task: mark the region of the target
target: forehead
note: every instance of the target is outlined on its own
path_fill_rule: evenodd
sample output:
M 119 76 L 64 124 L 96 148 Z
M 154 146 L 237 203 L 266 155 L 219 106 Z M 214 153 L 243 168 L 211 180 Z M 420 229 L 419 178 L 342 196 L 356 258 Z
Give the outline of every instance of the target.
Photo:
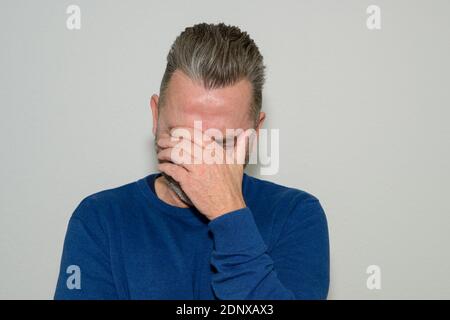
M 161 115 L 169 126 L 173 127 L 184 126 L 192 127 L 195 121 L 202 121 L 203 129 L 214 128 L 221 130 L 228 128 L 247 128 L 251 122 L 250 111 L 250 106 L 252 98 L 252 90 L 251 83 L 246 79 L 242 79 L 233 85 L 222 88 L 210 89 L 206 89 L 202 84 L 191 79 L 181 71 L 176 71 L 172 76 L 166 94 L 166 104 L 162 110 Z

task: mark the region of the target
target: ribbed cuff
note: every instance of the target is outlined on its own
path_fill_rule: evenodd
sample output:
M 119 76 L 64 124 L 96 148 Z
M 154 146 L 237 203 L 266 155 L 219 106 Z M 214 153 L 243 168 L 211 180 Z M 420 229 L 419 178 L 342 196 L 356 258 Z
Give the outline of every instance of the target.
M 233 211 L 218 217 L 209 222 L 208 226 L 214 237 L 215 250 L 221 252 L 233 252 L 256 248 L 265 247 L 265 244 L 254 220 L 251 210 L 247 207 L 234 211 Z

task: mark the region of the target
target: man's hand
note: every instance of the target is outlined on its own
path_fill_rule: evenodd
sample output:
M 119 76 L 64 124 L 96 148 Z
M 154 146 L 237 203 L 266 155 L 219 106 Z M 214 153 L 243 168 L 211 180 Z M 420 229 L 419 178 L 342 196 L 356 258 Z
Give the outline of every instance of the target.
M 213 139 L 206 137 L 200 132 L 185 128 L 192 133 L 191 138 L 196 134 L 202 134 L 202 139 L 181 139 L 173 136 L 165 135 L 158 139 L 157 144 L 161 149 L 158 153 L 158 159 L 163 162 L 158 165 L 158 169 L 176 180 L 197 209 L 210 220 L 214 219 L 226 213 L 246 207 L 242 192 L 242 185 L 245 156 L 245 132 L 238 136 L 236 145 L 232 149 L 224 148 Z M 204 156 L 211 154 L 211 150 L 223 153 L 223 159 L 222 163 L 212 163 L 204 160 Z M 190 159 L 190 161 L 182 161 L 174 159 L 174 155 L 180 152 L 180 144 L 183 144 L 182 152 L 188 153 L 183 155 L 183 159 Z

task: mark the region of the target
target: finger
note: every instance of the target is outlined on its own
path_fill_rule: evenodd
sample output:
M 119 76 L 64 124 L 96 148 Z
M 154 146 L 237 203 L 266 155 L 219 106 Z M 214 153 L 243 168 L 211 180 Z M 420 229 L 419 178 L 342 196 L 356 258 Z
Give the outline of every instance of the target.
M 252 139 L 251 135 L 253 134 L 253 131 L 249 130 L 245 130 L 237 136 L 237 139 L 236 144 L 234 147 L 235 160 L 237 164 L 245 164 L 247 153 L 247 139 Z
M 210 136 L 205 134 L 200 130 L 196 128 L 186 127 L 175 127 L 177 128 L 172 128 L 170 131 L 170 136 L 176 138 L 190 141 L 196 145 L 202 148 L 204 148 L 208 143 L 212 141 L 211 137 Z
M 171 163 L 162 163 L 158 164 L 158 170 L 168 175 L 181 184 L 185 182 L 187 178 L 188 174 L 188 171 L 184 168 L 178 165 Z
M 159 138 L 157 141 L 157 145 L 162 148 L 166 148 L 173 147 L 177 146 L 181 141 L 181 140 L 175 137 L 172 137 L 168 135 L 167 136 Z
M 157 154 L 157 156 L 158 160 L 163 161 L 168 161 L 180 165 L 184 163 L 188 163 L 192 161 L 193 160 L 191 156 L 185 151 L 180 149 L 180 153 L 183 152 L 183 154 L 179 154 L 178 150 L 176 148 L 168 147 L 170 148 L 161 149 Z
M 190 172 L 193 168 L 193 164 L 197 164 L 201 163 L 201 159 L 195 158 L 188 150 L 176 147 L 174 148 L 169 147 L 161 150 L 157 153 L 157 157 L 159 161 L 168 161 L 183 167 Z
M 204 148 L 203 157 L 203 162 L 206 164 L 224 164 L 226 159 L 226 155 L 225 150 L 222 145 L 217 143 L 216 141 L 212 141 L 211 143 Z

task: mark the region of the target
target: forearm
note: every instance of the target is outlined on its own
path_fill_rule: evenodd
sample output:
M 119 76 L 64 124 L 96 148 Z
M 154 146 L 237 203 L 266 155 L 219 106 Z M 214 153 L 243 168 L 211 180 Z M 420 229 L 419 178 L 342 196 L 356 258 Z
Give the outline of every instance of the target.
M 212 285 L 217 298 L 222 299 L 295 299 L 294 293 L 286 288 L 277 277 L 272 259 L 267 253 L 267 247 L 259 232 L 250 209 L 246 207 L 226 214 L 211 221 L 209 226 L 214 236 L 214 248 L 211 259 L 211 263 L 216 270 L 212 278 Z

